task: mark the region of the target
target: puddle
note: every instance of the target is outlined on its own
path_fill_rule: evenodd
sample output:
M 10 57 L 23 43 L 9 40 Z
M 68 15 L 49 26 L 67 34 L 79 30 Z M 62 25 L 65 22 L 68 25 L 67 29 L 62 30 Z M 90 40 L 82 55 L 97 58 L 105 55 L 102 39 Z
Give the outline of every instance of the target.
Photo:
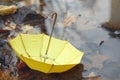
M 58 16 L 57 21 L 54 32 L 54 34 L 53 36 L 57 38 L 67 40 L 72 44 L 78 49 L 85 52 L 85 54 L 82 60 L 82 62 L 84 66 L 87 71 L 83 73 L 83 76 L 85 76 L 89 75 L 90 72 L 95 72 L 103 77 L 105 77 L 105 80 L 119 80 L 120 78 L 120 53 L 120 47 L 119 39 L 117 38 L 111 38 L 108 33 L 110 33 L 109 32 L 101 28 L 101 24 L 104 22 L 108 21 L 110 18 L 110 0 L 87 0 L 53 0 L 55 1 L 49 0 L 44 0 L 45 6 L 41 7 L 39 7 L 43 9 L 42 13 L 49 16 L 53 12 L 57 12 Z M 75 16 L 77 20 L 70 25 L 69 26 L 64 26 L 64 19 L 66 18 L 67 13 L 71 14 L 71 16 Z M 46 25 L 48 32 L 48 34 L 50 34 L 52 27 L 51 28 L 52 23 L 52 20 L 50 19 L 46 19 Z M 101 41 L 105 41 L 104 42 L 101 46 L 99 45 Z M 66 27 L 66 30 L 65 28 L 63 27 Z M 104 4 L 105 6 L 102 5 Z M 62 24 L 63 26 L 61 26 Z M 65 31 L 63 30 L 65 29 Z M 64 33 L 64 37 L 63 35 Z M 61 25 L 60 24 L 61 22 Z

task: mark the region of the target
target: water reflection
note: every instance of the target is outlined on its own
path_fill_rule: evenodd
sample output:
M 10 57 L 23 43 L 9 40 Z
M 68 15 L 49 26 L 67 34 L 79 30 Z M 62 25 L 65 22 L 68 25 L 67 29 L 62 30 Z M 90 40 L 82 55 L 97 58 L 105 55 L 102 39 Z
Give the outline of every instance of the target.
M 71 1 L 65 0 L 67 1 L 59 0 L 51 1 L 51 3 L 48 3 L 47 0 L 45 0 L 46 5 L 49 5 L 49 11 L 46 6 L 45 9 L 44 13 L 49 13 L 53 11 L 57 12 L 59 14 L 58 18 L 58 22 L 64 20 L 65 16 L 66 16 L 65 12 L 69 10 L 72 14 L 78 16 L 76 15 L 81 14 L 82 16 L 78 18 L 77 22 L 76 22 L 72 25 L 68 27 L 66 31 L 67 35 L 65 37 L 75 46 L 79 49 L 85 52 L 85 55 L 82 62 L 85 66 L 85 67 L 88 71 L 84 73 L 84 75 L 88 75 L 91 72 L 95 72 L 105 77 L 109 80 L 117 80 L 117 76 L 118 78 L 120 73 L 119 67 L 120 68 L 119 62 L 120 60 L 119 49 L 120 43 L 119 45 L 119 40 L 110 38 L 110 37 L 108 34 L 108 32 L 100 28 L 102 22 L 109 20 L 110 16 L 110 0 L 101 0 L 103 1 L 95 0 L 81 0 Z M 55 34 L 59 34 L 58 35 L 62 34 L 62 32 L 63 28 L 62 28 L 57 25 L 56 24 L 56 29 L 54 36 L 57 37 Z M 47 24 L 48 29 L 50 30 L 50 24 L 51 23 Z M 104 42 L 100 47 L 99 44 L 102 41 L 104 41 Z M 94 58 L 96 61 L 95 60 L 93 64 L 92 58 Z M 93 9 L 94 13 L 90 13 Z M 105 4 L 104 6 L 103 8 L 103 4 Z M 58 37 L 60 38 L 62 38 L 62 37 Z M 100 67 L 101 66 L 103 67 Z

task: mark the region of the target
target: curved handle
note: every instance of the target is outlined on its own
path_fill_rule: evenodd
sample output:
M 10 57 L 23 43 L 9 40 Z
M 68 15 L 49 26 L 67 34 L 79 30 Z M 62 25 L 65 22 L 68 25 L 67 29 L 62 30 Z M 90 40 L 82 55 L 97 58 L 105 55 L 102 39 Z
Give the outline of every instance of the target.
M 56 21 L 57 17 L 57 13 L 53 13 L 51 16 L 52 20 L 53 18 L 53 23 L 52 28 L 54 28 Z

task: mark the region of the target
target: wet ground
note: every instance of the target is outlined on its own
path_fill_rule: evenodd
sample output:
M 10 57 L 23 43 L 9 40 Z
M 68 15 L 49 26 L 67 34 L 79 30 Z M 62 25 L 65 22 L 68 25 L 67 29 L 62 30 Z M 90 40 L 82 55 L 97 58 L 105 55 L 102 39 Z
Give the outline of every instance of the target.
M 101 27 L 101 24 L 104 22 L 109 21 L 110 17 L 110 4 L 109 0 L 69 0 L 53 0 L 55 1 L 49 0 L 44 0 L 45 5 L 43 9 L 43 14 L 48 15 L 48 16 L 53 12 L 57 12 L 58 15 L 56 24 L 53 36 L 60 39 L 67 40 L 72 44 L 78 49 L 84 52 L 85 54 L 83 57 L 81 62 L 84 66 L 85 72 L 83 72 L 83 77 L 88 77 L 91 73 L 95 73 L 96 75 L 100 75 L 101 78 L 99 79 L 95 79 L 96 80 L 119 80 L 120 78 L 120 42 L 119 44 L 120 39 L 118 38 L 113 38 L 109 35 L 109 31 L 106 30 Z M 46 25 L 48 32 L 49 35 L 51 31 L 52 20 L 49 17 L 47 20 L 46 18 Z M 71 18 L 70 22 L 72 23 L 69 26 L 69 19 L 67 24 L 65 21 L 64 21 L 67 16 L 67 19 Z M 104 3 L 107 5 L 103 6 L 103 4 Z M 95 80 L 93 79 L 91 79 L 91 80 Z
M 119 44 L 120 39 L 118 38 L 113 38 L 109 35 L 109 31 L 105 30 L 106 29 L 101 28 L 101 23 L 108 21 L 109 21 L 110 15 L 109 9 L 110 5 L 110 1 L 108 0 L 89 0 L 70 0 L 72 1 L 66 0 L 54 0 L 56 1 L 45 0 L 46 5 L 44 9 L 44 13 L 56 12 L 58 13 L 57 24 L 54 33 L 55 33 L 54 36 L 59 38 L 60 39 L 65 39 L 71 42 L 74 46 L 80 50 L 85 52 L 85 54 L 81 62 L 82 63 L 83 63 L 85 68 L 87 71 L 83 73 L 83 76 L 87 76 L 88 75 L 92 72 L 94 72 L 102 77 L 104 77 L 105 80 L 119 80 L 120 78 L 120 42 Z M 64 24 L 63 20 L 66 18 L 67 13 L 71 13 L 71 15 L 76 17 L 77 19 L 72 25 L 68 26 L 62 26 L 58 23 L 62 23 Z M 49 30 L 52 27 L 48 26 L 51 24 L 48 24 L 47 26 Z M 64 32 L 64 27 L 66 27 L 66 31 Z M 105 3 L 105 6 L 103 6 L 103 3 Z M 63 34 L 64 33 L 64 37 Z

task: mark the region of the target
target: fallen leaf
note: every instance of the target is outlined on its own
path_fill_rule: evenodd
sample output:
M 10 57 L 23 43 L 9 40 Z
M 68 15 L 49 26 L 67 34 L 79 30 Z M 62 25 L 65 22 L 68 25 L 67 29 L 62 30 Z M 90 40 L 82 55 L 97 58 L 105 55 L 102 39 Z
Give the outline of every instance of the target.
M 15 13 L 17 10 L 17 6 L 13 5 L 9 6 L 0 5 L 0 15 L 6 15 Z
M 106 56 L 102 54 L 97 51 L 95 55 L 93 56 L 89 56 L 88 58 L 91 62 L 92 60 L 92 63 L 90 67 L 93 68 L 97 68 L 101 69 L 103 66 L 103 62 L 107 60 L 108 60 L 109 57 Z
M 78 17 L 71 15 L 73 14 L 68 11 L 66 17 L 63 22 L 59 22 L 57 23 L 58 25 L 63 27 L 67 27 L 72 25 L 72 23 L 76 22 L 77 18 Z

